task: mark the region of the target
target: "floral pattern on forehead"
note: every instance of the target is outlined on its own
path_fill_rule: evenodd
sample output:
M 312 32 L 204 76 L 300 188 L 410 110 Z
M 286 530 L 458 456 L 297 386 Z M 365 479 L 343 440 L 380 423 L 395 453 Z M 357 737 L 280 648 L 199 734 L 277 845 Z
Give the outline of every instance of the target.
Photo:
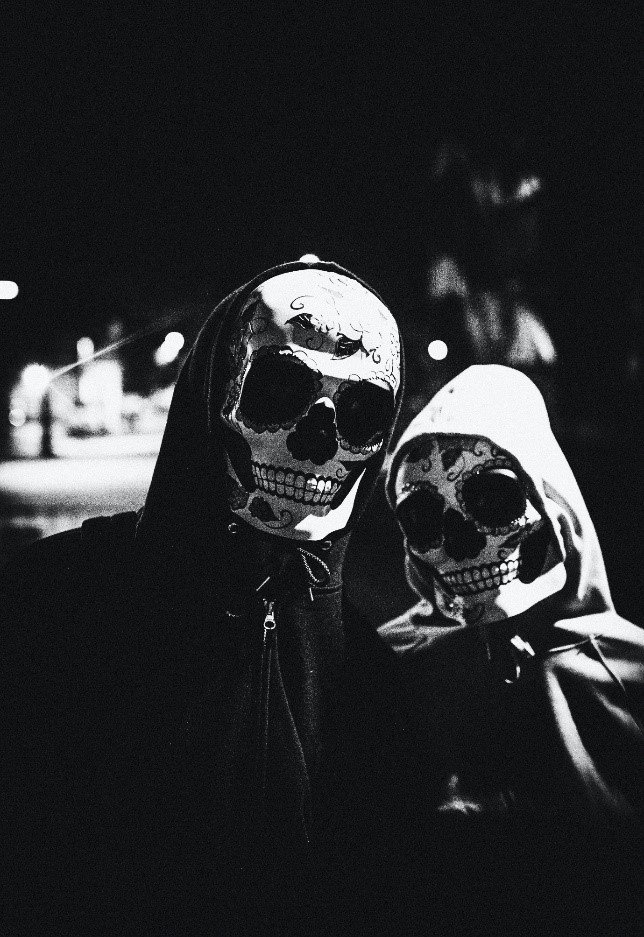
M 333 362 L 351 360 L 360 363 L 356 369 L 358 377 L 388 386 L 396 393 L 400 383 L 400 345 L 397 326 L 390 312 L 373 293 L 352 278 L 317 269 L 279 275 L 266 281 L 249 296 L 241 311 L 232 340 L 232 372 L 238 373 L 249 344 L 263 343 L 263 334 L 267 344 L 279 343 L 291 346 L 312 367 L 319 366 L 321 354 L 325 356 L 327 374 L 334 372 Z M 346 377 L 346 369 L 339 369 L 338 376 Z

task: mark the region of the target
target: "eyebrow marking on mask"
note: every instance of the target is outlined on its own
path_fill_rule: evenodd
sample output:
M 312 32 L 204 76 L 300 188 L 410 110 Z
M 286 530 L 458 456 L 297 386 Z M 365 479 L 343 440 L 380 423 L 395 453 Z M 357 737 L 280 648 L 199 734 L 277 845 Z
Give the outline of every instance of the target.
M 312 331 L 324 336 L 330 335 L 333 331 L 337 333 L 338 337 L 335 341 L 331 339 L 333 346 L 333 360 L 341 360 L 350 357 L 360 351 L 368 357 L 369 353 L 363 344 L 363 335 L 357 327 L 355 332 L 359 332 L 359 337 L 354 339 L 340 331 L 337 324 L 333 325 L 326 323 L 312 313 L 300 312 L 295 316 L 288 319 L 286 323 L 306 331 Z M 310 339 L 305 342 L 306 347 L 317 350 L 323 350 L 323 342 L 315 346 Z
M 310 313 L 297 313 L 299 314 L 287 320 L 287 324 L 291 324 L 305 330 L 312 330 L 326 334 L 332 330 L 332 326 L 325 323 L 320 319 Z
M 313 351 L 324 351 L 326 346 L 333 344 L 330 334 L 334 326 L 324 322 L 314 314 L 301 312 L 287 320 L 287 324 L 291 324 L 294 330 L 293 339 L 294 343 Z M 308 333 L 304 338 L 301 332 Z M 299 337 L 297 330 L 301 330 Z
M 338 359 L 348 358 L 361 350 L 365 355 L 369 354 L 365 348 L 362 341 L 362 336 L 357 339 L 352 339 L 340 332 L 336 343 L 333 358 Z

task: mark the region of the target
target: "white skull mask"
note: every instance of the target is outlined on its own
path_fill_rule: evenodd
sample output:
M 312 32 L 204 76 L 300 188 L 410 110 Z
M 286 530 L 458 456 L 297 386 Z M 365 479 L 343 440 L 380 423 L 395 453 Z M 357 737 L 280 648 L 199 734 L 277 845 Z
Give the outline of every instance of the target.
M 400 465 L 395 484 L 396 516 L 406 538 L 408 550 L 433 579 L 437 607 L 445 616 L 465 623 L 492 622 L 521 613 L 543 597 L 534 587 L 534 581 L 543 571 L 551 535 L 548 523 L 530 500 L 528 485 L 519 466 L 511 455 L 481 437 L 424 436 L 406 454 Z
M 280 274 L 262 283 L 245 301 L 233 332 L 231 375 L 220 417 L 234 433 L 227 436 L 228 474 L 234 483 L 229 502 L 231 509 L 252 526 L 294 539 L 319 539 L 346 526 L 367 461 L 380 451 L 393 422 L 395 397 L 400 381 L 400 349 L 396 322 L 379 299 L 354 279 L 329 271 L 310 269 Z

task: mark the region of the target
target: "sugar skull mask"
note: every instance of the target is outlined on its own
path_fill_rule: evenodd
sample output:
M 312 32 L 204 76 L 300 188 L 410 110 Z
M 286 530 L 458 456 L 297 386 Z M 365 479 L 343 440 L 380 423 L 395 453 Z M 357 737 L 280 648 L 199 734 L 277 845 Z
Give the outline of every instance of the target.
M 528 485 L 520 468 L 511 455 L 481 437 L 423 436 L 407 453 L 401 463 L 395 482 L 396 516 L 405 536 L 412 563 L 433 579 L 437 607 L 446 617 L 469 623 L 497 621 L 520 613 L 544 597 L 534 585 L 545 567 L 548 550 L 552 537 L 549 524 L 531 500 Z
M 229 431 L 226 435 L 231 510 L 250 524 L 262 530 L 297 539 L 319 539 L 346 526 L 352 510 L 358 485 L 369 460 L 380 451 L 394 419 L 395 397 L 400 381 L 400 349 L 396 321 L 378 298 L 352 278 L 318 268 L 280 274 L 262 283 L 245 301 L 233 332 L 227 393 L 220 415 Z

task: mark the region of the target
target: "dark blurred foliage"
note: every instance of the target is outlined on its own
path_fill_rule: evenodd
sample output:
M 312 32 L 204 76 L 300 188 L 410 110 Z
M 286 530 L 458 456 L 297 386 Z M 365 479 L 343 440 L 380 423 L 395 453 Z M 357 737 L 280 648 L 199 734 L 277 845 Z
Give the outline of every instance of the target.
M 54 16 L 31 0 L 23 17 L 2 14 L 9 43 L 4 97 L 2 158 L 5 198 L 0 276 L 20 283 L 19 298 L 2 306 L 7 370 L 29 357 L 65 359 L 80 333 L 98 338 L 107 321 L 117 316 L 130 332 L 170 311 L 185 310 L 191 330 L 219 297 L 264 267 L 310 251 L 345 264 L 372 281 L 397 308 L 409 335 L 426 316 L 425 277 L 428 250 L 443 211 L 432 173 L 444 139 L 456 139 L 502 171 L 504 158 L 516 148 L 548 182 L 540 217 L 541 241 L 524 278 L 548 316 L 558 350 L 594 372 L 597 359 L 622 360 L 635 317 L 638 195 L 636 164 L 641 90 L 635 4 L 569 5 L 555 13 L 548 4 L 489 3 L 466 16 L 447 3 L 373 16 L 369 3 L 318 3 L 314 13 L 302 13 L 298 5 L 194 2 L 157 5 L 154 15 L 109 3 L 100 7 L 72 2 Z M 478 277 L 490 275 L 490 244 L 470 240 Z M 449 206 L 456 234 L 470 225 L 466 205 Z

